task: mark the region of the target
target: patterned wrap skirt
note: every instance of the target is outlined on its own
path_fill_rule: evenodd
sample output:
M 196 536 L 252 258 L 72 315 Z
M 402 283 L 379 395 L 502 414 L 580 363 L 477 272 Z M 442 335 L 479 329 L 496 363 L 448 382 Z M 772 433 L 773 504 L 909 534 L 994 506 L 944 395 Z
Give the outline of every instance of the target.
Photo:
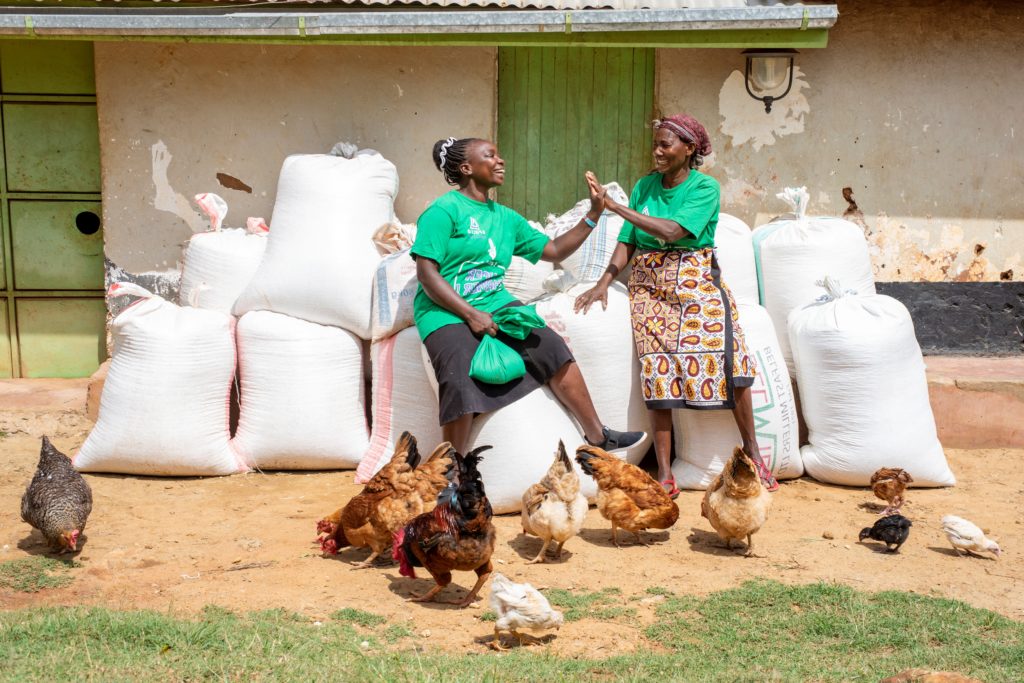
M 641 370 L 641 386 L 648 409 L 730 409 L 734 407 L 734 388 L 752 386 L 756 373 L 756 362 L 748 352 L 731 292 L 722 280 L 717 258 L 713 247 L 691 251 L 673 250 L 637 251 L 632 260 L 628 285 L 634 340 Z

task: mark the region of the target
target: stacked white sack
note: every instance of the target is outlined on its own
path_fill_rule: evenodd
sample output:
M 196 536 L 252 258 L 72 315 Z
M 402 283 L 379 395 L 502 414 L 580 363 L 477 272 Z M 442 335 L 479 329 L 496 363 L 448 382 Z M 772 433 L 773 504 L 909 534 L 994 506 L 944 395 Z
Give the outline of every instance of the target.
M 781 352 L 776 331 L 766 310 L 755 303 L 741 303 L 737 305 L 739 313 L 739 325 L 744 334 L 748 350 L 757 363 L 757 375 L 751 391 L 756 436 L 760 453 L 778 479 L 796 478 L 803 474 L 803 465 L 799 449 L 797 415 L 791 383 Z M 732 455 L 734 447 L 741 444 L 740 435 L 731 410 L 682 410 L 673 411 L 674 438 L 677 457 L 672 468 L 678 487 L 703 491 L 724 467 Z
M 618 237 L 625 220 L 617 215 L 605 210 L 598 221 L 597 225 L 583 244 L 570 256 L 560 263 L 560 267 L 568 272 L 579 282 L 595 282 L 604 274 L 618 241 Z M 567 212 L 556 218 L 549 218 L 545 230 L 553 239 L 574 227 L 590 209 L 590 199 L 583 199 Z M 628 205 L 628 197 L 616 182 L 605 185 L 609 197 L 622 204 Z
M 599 417 L 606 425 L 619 430 L 650 432 L 649 416 L 642 397 L 639 363 L 634 346 L 628 296 L 623 285 L 613 282 L 608 291 L 608 306 L 605 311 L 600 304 L 593 305 L 587 314 L 575 313 L 573 308 L 576 297 L 589 289 L 593 284 L 576 284 L 566 291 L 549 295 L 536 302 L 536 309 L 552 330 L 562 336 L 571 351 L 584 378 Z M 650 444 L 648 436 L 619 456 L 635 465 L 643 458 Z
M 758 274 L 761 303 L 768 311 L 779 334 L 779 340 L 791 377 L 795 373 L 787 330 L 787 318 L 791 311 L 815 300 L 822 290 L 815 284 L 828 274 L 863 296 L 876 293 L 867 244 L 862 230 L 857 225 L 839 218 L 806 216 L 808 195 L 805 188 L 788 188 L 777 196 L 787 202 L 797 216 L 793 219 L 780 219 L 756 228 L 753 233 L 753 242 Z
M 736 302 L 743 304 L 759 304 L 759 295 L 751 229 L 741 219 L 725 213 L 720 213 L 715 236 L 715 250 L 721 273 L 722 280 L 731 291 Z
M 825 279 L 826 295 L 821 300 L 791 312 L 788 329 L 793 347 L 804 415 L 809 431 L 809 444 L 800 449 L 807 472 L 818 480 L 835 484 L 859 486 L 869 485 L 871 474 L 881 467 L 901 467 L 910 473 L 916 486 L 948 486 L 956 484 L 938 439 L 929 399 L 925 367 L 909 313 L 899 301 L 884 295 L 856 295 L 843 288 L 837 280 Z
M 356 483 L 365 483 L 390 460 L 397 440 L 403 431 L 408 431 L 416 437 L 425 455 L 443 440 L 438 418 L 439 410 L 436 396 L 431 384 L 432 369 L 425 365 L 421 353 L 422 344 L 416 328 L 407 328 L 390 337 L 374 342 L 371 347 L 372 371 L 372 412 L 373 420 L 369 448 L 361 460 L 356 472 Z
M 407 248 L 382 258 L 377 265 L 373 285 L 371 339 L 379 341 L 415 324 L 413 306 L 418 285 L 415 260 L 411 257 L 410 250 Z
M 527 260 L 517 256 L 513 256 L 510 264 L 505 273 L 504 282 L 506 289 L 521 302 L 527 303 L 545 294 L 544 281 L 553 272 L 553 264 L 549 262 L 539 261 L 535 264 L 531 263 Z M 539 232 L 544 232 L 543 226 L 530 220 L 530 225 Z
M 236 450 L 251 466 L 263 469 L 326 469 L 355 467 L 368 446 L 363 377 L 362 344 L 358 338 L 342 329 L 318 324 L 267 311 L 245 313 L 238 322 L 239 368 L 242 380 L 239 424 L 233 443 Z
M 271 224 L 275 227 L 269 237 L 265 256 L 253 280 L 236 302 L 235 315 L 257 310 L 268 310 L 323 324 L 339 326 L 364 339 L 370 339 L 373 282 L 380 257 L 372 239 L 379 227 L 393 220 L 393 201 L 398 189 L 398 176 L 394 165 L 376 152 L 365 150 L 349 158 L 330 155 L 294 155 L 287 158 L 282 166 Z
M 498 514 L 520 512 L 522 495 L 531 485 L 540 481 L 551 465 L 559 440 L 563 441 L 568 453 L 572 454 L 584 442 L 574 421 L 546 386 L 497 411 L 481 415 L 474 420 L 470 440 L 470 449 L 489 444 L 494 447 L 482 453 L 483 459 L 479 467 L 492 508 Z M 581 481 L 581 491 L 589 500 L 596 496 L 596 486 L 593 479 L 583 473 L 570 454 Z
M 196 201 L 211 218 L 211 231 L 194 235 L 186 244 L 179 297 L 180 305 L 213 310 L 231 314 L 235 302 L 251 281 L 261 262 L 266 247 L 268 227 L 261 219 L 250 218 L 245 229 L 222 229 L 221 225 L 227 212 L 227 204 L 218 196 L 209 192 L 196 196 Z
M 108 297 L 130 295 L 144 297 L 121 312 L 112 322 L 113 353 L 100 404 L 98 420 L 73 462 L 82 471 L 175 476 L 224 475 L 248 470 L 229 444 L 229 398 L 235 371 L 234 318 L 216 311 L 178 307 L 136 285 L 119 283 L 110 286 Z

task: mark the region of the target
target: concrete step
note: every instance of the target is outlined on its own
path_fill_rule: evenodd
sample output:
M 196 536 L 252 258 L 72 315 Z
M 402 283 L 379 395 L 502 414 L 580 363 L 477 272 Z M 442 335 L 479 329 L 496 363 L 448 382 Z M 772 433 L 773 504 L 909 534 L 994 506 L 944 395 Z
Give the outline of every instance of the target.
M 944 446 L 952 448 L 1024 448 L 1024 356 L 1006 357 L 971 357 L 929 356 L 925 358 L 930 398 L 940 440 Z M 90 378 L 74 379 L 26 379 L 0 380 L 0 410 L 41 412 L 73 410 L 85 412 L 94 421 L 98 413 L 100 395 L 108 363 Z

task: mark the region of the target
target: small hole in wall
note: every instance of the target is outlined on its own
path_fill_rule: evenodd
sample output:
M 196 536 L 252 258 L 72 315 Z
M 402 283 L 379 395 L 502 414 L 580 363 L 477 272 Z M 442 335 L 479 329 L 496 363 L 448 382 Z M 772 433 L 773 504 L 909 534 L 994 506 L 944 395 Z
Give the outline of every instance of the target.
M 84 211 L 77 214 L 75 218 L 75 224 L 80 233 L 87 235 L 92 235 L 99 231 L 100 227 L 100 218 L 96 213 L 89 211 Z

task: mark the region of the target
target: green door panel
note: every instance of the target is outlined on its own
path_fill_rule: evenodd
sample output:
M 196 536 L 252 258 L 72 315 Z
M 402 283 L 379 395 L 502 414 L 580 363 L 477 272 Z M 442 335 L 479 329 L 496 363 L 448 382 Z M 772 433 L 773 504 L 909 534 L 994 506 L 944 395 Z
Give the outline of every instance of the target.
M 92 201 L 43 201 L 11 200 L 10 214 L 14 260 L 14 279 L 16 289 L 94 290 L 103 288 L 104 278 L 102 231 L 95 220 L 100 216 L 100 203 Z M 85 233 L 96 229 L 91 235 Z
M 97 114 L 95 104 L 4 103 L 3 108 L 4 140 L 7 170 L 7 189 L 11 192 L 100 192 L 100 161 Z
M 95 75 L 92 42 L 4 40 L 0 44 L 0 83 L 5 94 L 33 94 L 86 95 L 95 94 Z
M 0 299 L 0 378 L 11 378 L 13 375 L 13 367 L 11 353 L 11 347 L 9 331 L 7 299 Z
M 106 358 L 106 309 L 103 298 L 57 298 L 43 299 L 21 298 L 16 300 L 17 325 L 20 355 L 20 376 L 25 377 L 83 377 L 92 374 Z
M 603 183 L 617 181 L 628 194 L 636 180 L 650 168 L 650 122 L 653 113 L 654 83 L 654 49 L 645 48 L 601 48 L 511 47 L 498 49 L 498 148 L 508 167 L 506 183 L 498 192 L 499 199 L 528 218 L 541 221 L 550 213 L 562 213 L 587 194 L 583 173 L 592 169 Z

